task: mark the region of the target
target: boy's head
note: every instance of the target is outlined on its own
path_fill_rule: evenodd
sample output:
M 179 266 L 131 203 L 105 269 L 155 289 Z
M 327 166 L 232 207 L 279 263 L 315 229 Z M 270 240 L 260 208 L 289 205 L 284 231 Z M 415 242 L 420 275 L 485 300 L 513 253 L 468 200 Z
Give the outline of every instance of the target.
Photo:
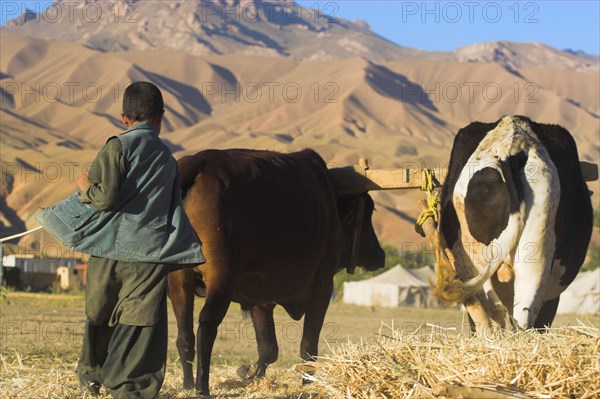
M 164 111 L 164 104 L 161 92 L 154 84 L 147 82 L 135 82 L 128 86 L 124 92 L 123 101 L 123 112 L 122 117 L 123 121 L 128 127 L 138 122 L 147 121 L 153 124 L 158 129 L 157 133 L 159 133 Z

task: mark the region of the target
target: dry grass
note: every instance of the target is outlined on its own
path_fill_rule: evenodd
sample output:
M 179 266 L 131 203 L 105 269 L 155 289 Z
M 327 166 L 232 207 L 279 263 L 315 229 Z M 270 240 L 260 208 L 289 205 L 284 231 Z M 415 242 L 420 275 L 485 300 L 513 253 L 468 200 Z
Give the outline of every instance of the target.
M 532 398 L 547 397 L 596 397 L 600 391 L 599 339 L 600 315 L 596 314 L 587 322 L 588 328 L 563 326 L 577 324 L 575 315 L 560 315 L 555 324 L 562 327 L 545 334 L 525 332 L 487 339 L 465 337 L 461 312 L 456 309 L 391 309 L 362 307 L 333 303 L 327 315 L 320 345 L 322 357 L 319 361 L 314 384 L 302 385 L 300 373 L 291 369 L 298 361 L 300 323 L 294 322 L 280 310 L 275 312 L 276 329 L 280 345 L 280 360 L 269 368 L 264 379 L 251 382 L 240 381 L 235 372 L 240 364 L 253 362 L 257 355 L 249 318 L 242 317 L 237 306 L 232 306 L 219 332 L 214 351 L 211 374 L 211 389 L 216 398 L 286 399 L 347 398 L 431 398 L 437 383 L 489 384 L 511 384 L 531 394 Z M 82 398 L 74 372 L 81 344 L 83 316 L 83 295 L 26 294 L 10 292 L 8 296 L 10 303 L 0 303 L 0 399 L 28 399 L 49 398 L 74 399 Z M 169 316 L 169 350 L 166 378 L 159 399 L 194 398 L 194 392 L 182 390 L 182 374 L 175 346 L 176 328 L 172 312 Z M 385 320 L 391 327 L 380 324 Z M 203 304 L 198 300 L 197 309 Z
M 64 362 L 56 361 L 48 365 L 48 359 L 24 357 L 16 353 L 8 356 L 0 355 L 0 366 L 2 370 L 0 384 L 0 398 L 7 399 L 40 399 L 44 398 L 57 399 L 78 399 L 82 396 L 75 373 L 76 362 Z M 212 392 L 215 398 L 234 398 L 265 399 L 269 398 L 288 399 L 296 398 L 307 399 L 318 396 L 316 394 L 302 393 L 303 389 L 299 375 L 291 370 L 278 367 L 270 371 L 265 378 L 250 382 L 240 381 L 235 372 L 235 367 L 229 366 L 219 366 L 214 368 L 211 376 Z M 182 374 L 178 363 L 171 361 L 168 365 L 168 371 L 160 395 L 159 399 L 191 398 L 195 397 L 194 391 L 181 389 Z M 101 399 L 108 399 L 112 397 L 103 389 Z
M 323 396 L 337 398 L 435 398 L 448 385 L 468 387 L 484 386 L 493 393 L 491 397 L 500 397 L 501 391 L 495 391 L 498 387 L 510 389 L 515 397 L 548 398 L 597 398 L 600 394 L 600 329 L 590 326 L 552 328 L 543 334 L 533 331 L 507 332 L 491 337 L 468 337 L 449 330 L 427 329 L 409 335 L 388 327 L 388 333 L 359 344 L 347 344 L 335 351 L 333 355 L 324 357 L 313 378 Z

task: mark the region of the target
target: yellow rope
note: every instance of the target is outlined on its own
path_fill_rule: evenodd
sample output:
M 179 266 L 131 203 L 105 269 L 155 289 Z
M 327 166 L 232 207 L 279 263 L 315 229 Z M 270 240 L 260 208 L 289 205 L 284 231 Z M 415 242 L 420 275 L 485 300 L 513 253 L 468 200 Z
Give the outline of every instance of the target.
M 426 192 L 431 193 L 434 187 L 434 174 L 433 170 L 426 168 L 422 170 L 421 189 L 421 190 Z
M 423 223 L 430 217 L 434 218 L 435 222 L 438 222 L 439 218 L 437 209 L 439 198 L 439 193 L 433 193 L 434 183 L 435 178 L 433 170 L 426 168 L 422 171 L 422 177 L 421 190 L 427 192 L 427 196 L 426 200 L 427 204 L 427 209 L 422 212 L 415 223 L 415 231 L 423 237 L 425 237 L 425 233 L 422 227 Z

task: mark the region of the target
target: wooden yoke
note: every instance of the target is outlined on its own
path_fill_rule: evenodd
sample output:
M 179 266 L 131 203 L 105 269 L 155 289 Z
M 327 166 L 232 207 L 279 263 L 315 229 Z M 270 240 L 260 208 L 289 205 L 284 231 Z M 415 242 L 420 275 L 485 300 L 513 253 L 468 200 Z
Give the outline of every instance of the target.
M 368 191 L 407 189 L 413 189 L 421 187 L 422 174 L 420 169 L 402 168 L 404 169 L 368 169 L 365 159 L 362 166 L 358 165 L 329 169 L 329 174 L 334 183 L 337 193 L 341 195 L 355 194 Z M 598 180 L 598 165 L 583 161 L 580 163 L 584 180 L 590 182 Z M 447 174 L 447 168 L 434 169 L 435 178 L 439 181 L 440 185 L 436 185 L 437 188 L 442 184 Z
M 383 190 L 408 189 L 421 188 L 421 175 L 420 170 L 407 168 L 390 170 L 378 169 L 372 170 L 363 168 L 359 166 L 346 166 L 348 167 L 335 168 L 329 169 L 329 173 L 334 183 L 337 193 L 342 195 L 347 194 L 355 194 L 361 192 Z M 439 181 L 440 172 L 435 171 L 436 176 Z

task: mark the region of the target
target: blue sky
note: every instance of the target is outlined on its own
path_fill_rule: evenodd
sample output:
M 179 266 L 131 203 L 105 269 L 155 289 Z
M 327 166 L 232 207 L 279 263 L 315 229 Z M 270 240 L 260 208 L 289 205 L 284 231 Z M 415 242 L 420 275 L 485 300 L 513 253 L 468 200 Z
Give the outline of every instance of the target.
M 374 32 L 400 45 L 427 50 L 448 51 L 464 45 L 485 41 L 508 40 L 521 42 L 536 41 L 545 43 L 560 49 L 570 48 L 576 50 L 580 49 L 592 54 L 599 54 L 600 20 L 599 0 L 585 1 L 446 1 L 350 0 L 332 2 L 317 0 L 297 2 L 302 5 L 315 8 L 318 3 L 322 12 L 335 14 L 345 19 L 362 19 L 368 22 Z
M 350 19 L 363 19 L 369 24 L 374 32 L 400 45 L 427 50 L 448 51 L 464 45 L 485 41 L 508 40 L 521 42 L 538 41 L 560 49 L 570 48 L 576 50 L 580 49 L 592 54 L 600 54 L 600 0 L 580 1 L 427 1 L 373 0 L 310 0 L 296 2 L 306 7 L 317 8 L 329 16 Z M 12 13 L 13 6 L 22 11 L 26 6 L 38 11 L 52 1 L 44 0 L 34 1 L 0 0 L 0 23 L 4 24 L 8 18 L 15 17 Z

